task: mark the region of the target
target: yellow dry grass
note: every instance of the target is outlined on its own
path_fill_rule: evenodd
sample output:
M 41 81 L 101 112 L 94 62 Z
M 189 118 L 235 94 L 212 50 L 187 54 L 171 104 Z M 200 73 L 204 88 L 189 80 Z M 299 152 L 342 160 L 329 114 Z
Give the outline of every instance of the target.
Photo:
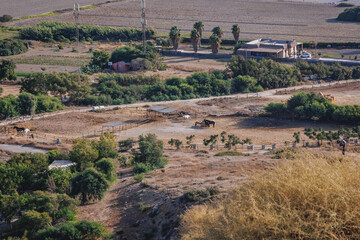
M 182 216 L 180 230 L 182 239 L 205 239 L 209 240 L 232 239 L 360 239 L 360 164 L 354 160 L 340 156 L 329 156 L 318 154 L 314 155 L 308 152 L 302 153 L 294 152 L 291 160 L 285 160 L 273 170 L 254 177 L 247 184 L 243 185 L 232 191 L 226 199 L 211 203 L 194 207 L 190 209 Z

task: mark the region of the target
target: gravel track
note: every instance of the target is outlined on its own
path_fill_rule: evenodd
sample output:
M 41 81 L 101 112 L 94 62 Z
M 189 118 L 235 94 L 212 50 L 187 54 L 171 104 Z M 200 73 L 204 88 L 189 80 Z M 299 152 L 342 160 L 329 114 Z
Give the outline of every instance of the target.
M 328 83 L 324 84 L 303 85 L 285 88 L 276 89 L 268 90 L 262 92 L 256 93 L 243 94 L 243 93 L 224 96 L 211 97 L 207 98 L 199 98 L 183 100 L 164 101 L 158 102 L 144 102 L 132 104 L 114 105 L 108 106 L 103 109 L 110 110 L 116 107 L 120 108 L 143 107 L 146 105 L 163 105 L 175 103 L 188 103 L 196 105 L 197 102 L 202 101 L 224 98 L 237 98 L 260 97 L 277 97 L 286 99 L 292 96 L 284 95 L 276 95 L 277 91 L 288 90 L 296 90 L 317 88 L 327 86 L 332 86 L 340 84 L 348 84 L 354 82 L 359 82 L 360 79 L 356 79 L 352 80 L 347 80 Z M 46 118 L 52 116 L 77 112 L 88 112 L 92 111 L 92 108 L 80 108 L 69 110 L 59 111 L 52 113 L 39 114 L 37 115 L 20 117 L 14 118 L 11 120 L 7 119 L 7 120 L 0 121 L 0 126 L 4 126 L 15 123 L 22 122 L 33 121 L 31 120 Z

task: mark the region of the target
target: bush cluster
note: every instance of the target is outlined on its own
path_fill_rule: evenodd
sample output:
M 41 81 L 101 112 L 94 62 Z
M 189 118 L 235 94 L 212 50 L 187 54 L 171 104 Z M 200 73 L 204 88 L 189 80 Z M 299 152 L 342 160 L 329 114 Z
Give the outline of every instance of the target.
M 300 74 L 309 75 L 316 75 L 319 79 L 323 79 L 329 81 L 335 80 L 336 81 L 340 80 L 355 79 L 360 78 L 360 67 L 349 67 L 343 66 L 338 63 L 330 65 L 327 65 L 323 63 L 319 63 L 313 64 L 315 63 L 309 63 L 305 61 L 300 61 L 295 64 L 296 69 L 297 69 L 302 73 Z
M 344 21 L 360 22 L 360 6 L 357 6 L 359 7 L 349 8 L 345 9 L 343 12 L 338 15 L 337 20 Z
M 10 95 L 0 99 L 0 119 L 5 119 L 11 117 L 26 115 L 30 115 L 48 112 L 52 112 L 64 109 L 59 99 L 57 98 L 44 95 L 35 95 L 28 93 L 24 92 L 17 97 Z
M 269 89 L 287 87 L 294 85 L 301 80 L 301 74 L 296 68 L 284 65 L 276 62 L 270 59 L 260 59 L 262 60 L 249 59 L 245 60 L 242 56 L 233 56 L 230 60 L 228 67 L 231 71 L 234 78 L 242 74 L 242 76 L 247 75 L 256 79 L 258 84 L 265 89 Z
M 10 15 L 2 15 L 4 16 L 0 17 L 0 22 L 8 22 L 12 20 L 14 18 Z
M 57 73 L 43 73 L 33 74 L 28 77 L 24 78 L 21 83 L 22 86 L 21 91 L 25 91 L 34 94 L 42 94 L 46 95 L 50 93 L 54 96 L 61 98 L 68 97 L 70 102 L 78 102 L 82 101 L 87 94 L 91 92 L 90 83 L 90 79 L 87 75 L 75 73 Z
M 16 154 L 5 164 L 0 164 L 0 213 L 7 223 L 14 222 L 12 230 L 0 232 L 0 239 L 19 239 L 15 237 L 25 236 L 31 239 L 101 239 L 106 236 L 106 229 L 98 223 L 87 221 L 76 221 L 76 213 L 77 197 L 83 203 L 93 200 L 102 199 L 109 186 L 108 180 L 113 181 L 114 160 L 117 156 L 116 143 L 112 134 L 106 133 L 97 141 L 91 141 L 87 139 L 79 139 L 74 141 L 73 151 L 65 152 L 58 150 L 52 150 L 45 154 L 37 153 L 33 154 L 29 153 Z M 77 164 L 67 169 L 57 168 L 49 170 L 49 166 L 56 159 L 69 159 Z
M 167 79 L 166 82 L 159 82 L 156 76 L 147 77 L 143 76 L 131 77 L 124 75 L 114 74 L 101 76 L 99 79 L 99 84 L 94 91 L 98 95 L 88 95 L 83 103 L 90 105 L 115 104 L 132 103 L 138 100 L 160 101 L 167 100 L 186 99 L 200 97 L 207 97 L 213 95 L 217 96 L 230 94 L 232 91 L 231 80 L 227 79 L 227 75 L 217 71 L 212 73 L 198 72 L 193 74 L 185 79 L 176 77 Z M 131 85 L 125 86 L 121 85 L 128 83 Z
M 22 39 L 35 40 L 47 42 L 57 41 L 64 42 L 76 41 L 76 30 L 77 26 L 73 23 L 51 22 L 42 22 L 34 26 L 23 28 L 20 32 L 20 36 Z M 119 28 L 88 25 L 83 24 L 78 26 L 79 28 L 79 35 L 80 41 L 125 41 L 137 41 L 142 39 L 142 32 L 140 29 L 130 28 Z M 146 31 L 146 36 L 148 39 L 155 35 L 155 31 L 153 28 L 147 28 Z
M 220 189 L 216 186 L 210 186 L 212 187 L 208 187 L 204 190 L 192 190 L 185 192 L 184 197 L 186 201 L 193 202 L 203 202 L 211 199 L 220 192 Z
M 163 155 L 163 142 L 157 139 L 157 136 L 154 134 L 148 134 L 145 136 L 139 135 L 139 149 L 135 150 L 132 150 L 131 154 L 133 155 L 132 161 L 134 165 L 133 171 L 137 174 L 145 173 L 151 170 L 159 168 L 163 168 L 167 163 L 167 159 Z
M 0 56 L 4 56 L 15 55 L 23 53 L 27 51 L 28 50 L 28 46 L 27 45 L 24 41 L 16 39 L 3 39 L 5 40 L 0 40 Z
M 284 104 L 282 103 L 271 103 L 265 107 L 265 111 L 275 117 L 291 117 L 299 119 L 306 119 L 319 120 L 334 121 L 340 123 L 357 123 L 360 119 L 360 105 L 352 105 L 338 106 L 332 103 L 326 99 L 313 92 L 309 93 L 300 92 L 300 93 L 296 94 Z

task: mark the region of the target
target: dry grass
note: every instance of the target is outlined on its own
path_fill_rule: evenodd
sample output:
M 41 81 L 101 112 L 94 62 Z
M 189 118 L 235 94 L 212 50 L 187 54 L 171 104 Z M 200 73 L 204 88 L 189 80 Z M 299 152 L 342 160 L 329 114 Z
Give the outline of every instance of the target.
M 193 207 L 183 215 L 180 228 L 182 239 L 313 239 L 360 239 L 360 164 L 353 160 L 339 156 L 314 155 L 307 153 L 294 153 L 294 160 L 285 160 L 272 171 L 256 176 L 248 183 L 231 192 L 227 198 L 221 201 Z

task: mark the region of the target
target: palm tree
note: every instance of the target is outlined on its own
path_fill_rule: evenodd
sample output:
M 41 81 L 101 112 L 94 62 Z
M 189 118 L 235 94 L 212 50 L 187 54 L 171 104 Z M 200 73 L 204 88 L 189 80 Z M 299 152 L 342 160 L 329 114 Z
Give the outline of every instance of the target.
M 215 34 L 216 35 L 221 39 L 223 35 L 223 33 L 222 29 L 218 26 L 216 27 L 214 27 L 212 31 L 214 35 Z
M 234 37 L 235 41 L 236 44 L 239 40 L 240 30 L 240 26 L 237 24 L 236 24 L 232 26 L 232 33 Z
M 202 35 L 204 29 L 204 25 L 202 21 L 199 21 L 195 23 L 193 27 L 195 29 L 199 32 L 200 37 L 199 42 L 199 47 L 201 47 L 201 43 Z
M 200 39 L 200 33 L 195 29 L 194 28 L 191 32 L 191 42 L 193 46 L 195 53 L 197 53 Z
M 212 53 L 216 54 L 216 52 L 217 54 L 220 48 L 221 40 L 221 38 L 216 34 L 212 34 L 209 39 L 210 44 L 212 51 Z
M 180 42 L 181 30 L 176 27 L 178 26 L 173 26 L 170 31 L 169 36 L 171 42 L 175 51 L 177 51 L 178 47 Z

